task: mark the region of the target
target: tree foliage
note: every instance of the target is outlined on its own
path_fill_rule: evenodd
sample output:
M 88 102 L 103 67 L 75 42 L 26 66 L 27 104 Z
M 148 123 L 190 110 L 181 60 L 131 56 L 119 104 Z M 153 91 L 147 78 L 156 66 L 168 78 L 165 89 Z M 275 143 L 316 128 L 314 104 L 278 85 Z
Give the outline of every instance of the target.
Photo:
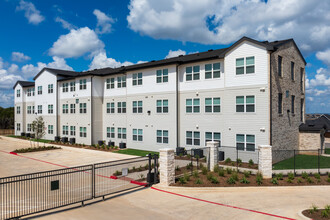
M 0 107 L 0 129 L 14 129 L 14 107 L 4 108 Z

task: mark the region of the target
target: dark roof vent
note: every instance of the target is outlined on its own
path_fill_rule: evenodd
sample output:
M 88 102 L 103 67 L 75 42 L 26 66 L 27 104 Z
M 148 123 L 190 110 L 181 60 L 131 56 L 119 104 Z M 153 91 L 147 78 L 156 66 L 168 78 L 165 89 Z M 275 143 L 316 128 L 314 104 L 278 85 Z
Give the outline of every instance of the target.
M 155 60 L 151 60 L 153 61 L 149 61 L 151 62 L 155 62 Z
M 182 53 L 181 55 L 177 56 L 179 57 L 183 57 Z
M 210 52 L 214 50 L 212 49 L 207 50 Z

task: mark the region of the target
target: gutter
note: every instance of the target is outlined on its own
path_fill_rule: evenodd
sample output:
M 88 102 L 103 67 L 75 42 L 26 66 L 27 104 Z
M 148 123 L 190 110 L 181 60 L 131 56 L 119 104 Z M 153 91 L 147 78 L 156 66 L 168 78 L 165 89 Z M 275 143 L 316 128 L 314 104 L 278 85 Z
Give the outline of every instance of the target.
M 176 145 L 178 148 L 180 144 L 179 143 L 179 96 L 178 87 L 179 83 L 178 82 L 179 74 L 178 69 L 180 68 L 178 68 L 180 64 L 177 64 L 176 67 Z
M 91 76 L 91 87 L 90 85 L 91 93 L 91 97 L 90 102 L 91 108 L 90 113 L 91 111 L 91 120 L 90 124 L 91 130 L 91 146 L 93 143 L 93 77 L 95 76 Z
M 58 92 L 59 94 L 58 82 L 56 82 L 56 136 L 60 136 L 58 134 L 59 129 L 58 120 L 59 111 L 58 100 Z
M 270 82 L 269 88 L 270 86 L 269 90 L 269 94 L 270 94 L 269 98 L 270 102 L 270 106 L 269 110 L 270 110 L 269 114 L 270 114 L 269 118 L 270 122 L 270 136 L 268 137 L 270 137 L 269 141 L 270 139 L 270 144 L 272 147 L 272 129 L 273 131 L 272 126 L 272 72 L 271 57 L 272 53 L 270 53 L 269 56 L 269 69 L 270 67 L 269 74 L 269 80 L 270 78 L 269 82 Z

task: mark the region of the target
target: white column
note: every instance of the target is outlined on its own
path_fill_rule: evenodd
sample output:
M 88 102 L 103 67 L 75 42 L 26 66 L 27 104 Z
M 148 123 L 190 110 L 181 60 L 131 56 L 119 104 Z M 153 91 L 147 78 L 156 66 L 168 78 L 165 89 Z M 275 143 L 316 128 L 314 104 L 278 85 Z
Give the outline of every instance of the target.
M 171 184 L 175 183 L 175 166 L 174 153 L 174 149 L 166 148 L 164 149 L 160 149 L 159 165 L 160 179 L 160 184 L 168 186 Z
M 209 160 L 210 162 L 210 171 L 214 171 L 214 168 L 217 164 L 218 166 L 218 150 L 219 142 L 215 141 L 211 141 L 207 142 L 207 147 L 208 147 L 210 151 L 210 156 L 209 154 L 210 158 Z
M 264 178 L 272 178 L 272 147 L 269 145 L 259 145 L 259 163 L 258 168 L 261 173 L 262 173 Z

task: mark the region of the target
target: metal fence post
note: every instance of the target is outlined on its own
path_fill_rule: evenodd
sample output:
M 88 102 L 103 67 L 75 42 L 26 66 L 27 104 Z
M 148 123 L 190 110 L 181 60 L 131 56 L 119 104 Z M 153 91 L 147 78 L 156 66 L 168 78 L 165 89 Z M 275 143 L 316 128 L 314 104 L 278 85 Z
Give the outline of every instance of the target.
M 158 159 L 157 161 L 158 157 L 157 154 L 154 154 L 154 184 L 158 183 L 157 182 L 157 163 Z
M 96 165 L 92 164 L 92 198 L 95 198 L 95 166 Z
M 236 146 L 236 160 L 237 172 L 238 170 L 238 148 Z
M 296 175 L 295 168 L 295 148 L 294 151 L 294 175 Z
M 320 175 L 320 149 L 318 149 L 318 172 Z
M 193 149 L 191 149 L 191 176 L 193 173 Z

